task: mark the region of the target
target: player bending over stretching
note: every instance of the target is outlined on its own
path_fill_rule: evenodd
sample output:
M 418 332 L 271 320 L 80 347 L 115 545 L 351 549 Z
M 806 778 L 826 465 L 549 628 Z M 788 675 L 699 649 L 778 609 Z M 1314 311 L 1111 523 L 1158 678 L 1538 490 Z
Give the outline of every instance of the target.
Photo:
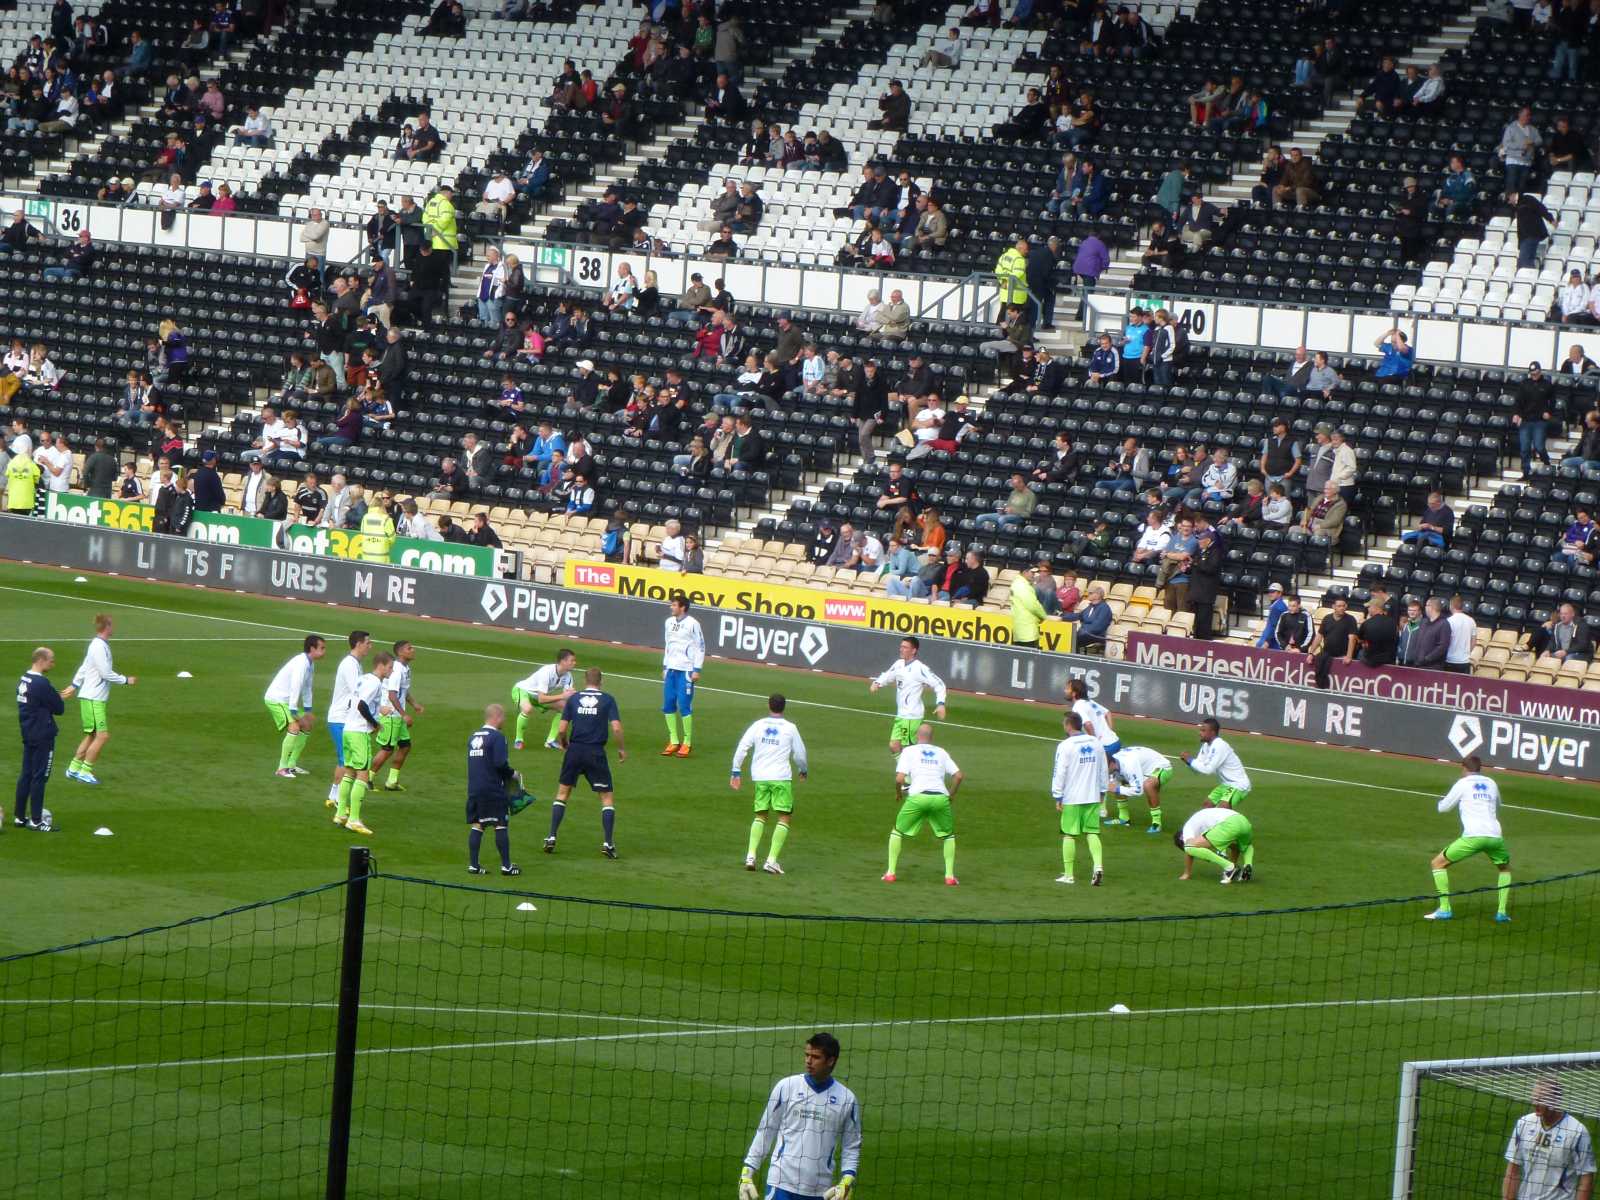
M 527 725 L 535 710 L 553 712 L 545 744 L 545 749 L 559 749 L 558 732 L 565 701 L 574 695 L 572 672 L 576 664 L 576 654 L 572 649 L 562 648 L 558 652 L 555 662 L 542 667 L 513 686 L 512 695 L 517 714 L 513 749 L 523 750 Z
M 1161 790 L 1171 777 L 1172 765 L 1166 757 L 1148 747 L 1124 746 L 1115 754 L 1113 764 L 1124 782 L 1118 789 L 1119 816 L 1127 820 L 1127 799 L 1143 794 L 1150 810 L 1150 824 L 1146 834 L 1160 834 L 1162 827 Z
M 1181 830 L 1174 834 L 1174 843 L 1186 855 L 1184 870 L 1179 879 L 1190 879 L 1193 860 L 1197 858 L 1216 863 L 1222 870 L 1221 884 L 1231 884 L 1237 876 L 1240 882 L 1247 882 L 1253 877 L 1253 828 L 1246 815 L 1224 807 L 1213 806 L 1203 808 L 1190 817 Z M 1239 865 L 1235 866 L 1225 855 L 1231 847 L 1237 847 Z

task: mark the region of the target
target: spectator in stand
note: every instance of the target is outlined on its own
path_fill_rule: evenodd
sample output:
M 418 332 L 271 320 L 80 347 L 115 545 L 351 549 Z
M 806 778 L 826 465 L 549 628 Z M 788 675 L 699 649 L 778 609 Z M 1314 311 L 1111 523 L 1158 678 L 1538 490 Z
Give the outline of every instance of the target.
M 948 576 L 946 592 L 940 597 L 952 605 L 963 603 L 975 609 L 983 605 L 992 579 L 984 566 L 981 554 L 975 549 L 969 549 L 963 557 L 960 566 Z
M 1157 477 L 1152 471 L 1149 452 L 1140 446 L 1138 438 L 1130 436 L 1126 438 L 1109 462 L 1104 476 L 1095 482 L 1094 486 L 1122 492 L 1135 492 Z
M 91 242 L 90 232 L 86 229 L 80 231 L 74 244 L 68 248 L 62 263 L 44 268 L 42 274 L 43 279 L 55 282 L 74 282 L 90 273 L 98 257 L 98 252 Z
M 960 65 L 962 49 L 960 31 L 958 27 L 952 26 L 947 31 L 946 37 L 936 42 L 932 48 L 926 51 L 918 66 L 932 66 L 952 69 Z
M 1554 385 L 1543 374 L 1541 366 L 1537 361 L 1530 365 L 1527 376 L 1518 384 L 1514 394 L 1514 406 L 1511 423 L 1517 428 L 1521 470 L 1525 477 L 1531 475 L 1533 459 L 1536 455 L 1546 467 L 1552 464 L 1545 446 L 1550 421 L 1555 419 Z
M 1215 236 L 1221 224 L 1222 216 L 1218 208 L 1204 199 L 1203 195 L 1197 190 L 1190 198 L 1190 203 L 1183 211 L 1179 234 L 1180 241 L 1190 253 L 1201 253 Z
M 1406 111 L 1413 116 L 1430 115 L 1437 112 L 1446 94 L 1446 87 L 1442 71 L 1437 62 L 1429 66 L 1426 78 L 1418 80 L 1415 67 L 1407 66 Z
M 1442 669 L 1450 673 L 1471 674 L 1471 655 L 1476 639 L 1476 626 L 1471 616 L 1465 612 L 1465 601 L 1458 595 L 1452 597 L 1449 603 L 1449 616 L 1445 619 L 1449 634 L 1449 641 Z
M 867 123 L 870 129 L 894 132 L 904 132 L 908 129 L 911 103 L 901 80 L 895 79 L 889 83 L 889 90 L 877 100 L 881 116 Z
M 1263 485 L 1285 484 L 1299 473 L 1303 464 L 1303 454 L 1300 442 L 1291 435 L 1288 419 L 1278 417 L 1273 419 L 1270 434 L 1262 439 L 1257 464 Z
M 1449 167 L 1434 198 L 1433 213 L 1440 220 L 1456 216 L 1470 220 L 1476 203 L 1477 182 L 1461 154 L 1453 154 L 1449 161 Z
M 1342 429 L 1333 428 L 1329 436 L 1329 446 L 1332 456 L 1332 464 L 1328 480 L 1337 488 L 1347 505 L 1352 504 L 1356 498 L 1359 463 L 1353 447 L 1349 446 Z
M 1574 519 L 1569 523 L 1557 548 L 1556 557 L 1560 559 L 1564 558 L 1585 565 L 1592 565 L 1600 553 L 1600 527 L 1597 527 L 1586 507 L 1580 505 L 1576 508 Z
M 1441 492 L 1433 491 L 1428 494 L 1426 507 L 1416 528 L 1401 534 L 1401 542 L 1408 544 L 1428 545 L 1441 549 L 1447 549 L 1453 534 L 1455 516 L 1453 511 L 1446 503 Z
M 1412 598 L 1406 602 L 1405 612 L 1398 620 L 1394 663 L 1401 665 L 1412 665 L 1412 656 L 1417 635 L 1425 625 L 1425 619 L 1422 601 Z
M 1563 458 L 1559 468 L 1563 474 L 1574 477 L 1582 476 L 1586 471 L 1591 473 L 1600 471 L 1600 409 L 1586 412 L 1581 433 L 1573 453 Z
M 234 146 L 245 146 L 257 148 L 267 148 L 271 146 L 274 132 L 270 119 L 261 112 L 259 106 L 252 104 L 246 106 L 246 118 L 242 125 L 231 128 Z
M 1278 639 L 1279 629 L 1284 615 L 1289 609 L 1289 603 L 1285 596 L 1285 587 L 1274 580 L 1268 587 L 1265 594 L 1266 606 L 1262 631 L 1254 644 L 1256 648 L 1284 649 Z
M 1186 98 L 1192 122 L 1196 127 L 1204 127 L 1214 118 L 1221 114 L 1230 92 L 1214 78 L 1206 78 L 1200 88 Z M 1238 81 L 1242 88 L 1242 80 Z
M 1091 355 L 1087 371 L 1088 381 L 1092 384 L 1099 384 L 1116 380 L 1120 371 L 1120 357 L 1114 345 L 1110 334 L 1101 333 L 1098 345 Z
M 1309 500 L 1302 516 L 1302 529 L 1309 534 L 1319 534 L 1327 537 L 1336 544 L 1340 536 L 1348 509 L 1345 499 L 1341 496 L 1339 487 L 1331 480 L 1324 485 L 1320 496 L 1313 501 Z
M 1392 665 L 1397 661 L 1399 634 L 1399 625 L 1395 617 L 1390 614 L 1382 601 L 1375 599 L 1368 603 L 1366 619 L 1358 627 L 1359 658 L 1363 665 L 1376 669 Z
M 1553 615 L 1530 633 L 1529 652 L 1536 656 L 1548 653 L 1552 657 L 1563 662 L 1588 662 L 1592 660 L 1594 649 L 1594 636 L 1587 623 L 1580 618 L 1575 605 L 1564 601 Z
M 1145 518 L 1146 523 L 1139 536 L 1132 554 L 1131 562 L 1138 563 L 1159 561 L 1166 551 L 1172 539 L 1172 530 L 1162 510 L 1158 508 L 1148 511 Z
M 1564 115 L 1556 118 L 1548 149 L 1548 162 L 1552 171 L 1569 171 L 1586 169 L 1591 165 L 1592 159 L 1586 135 L 1572 128 L 1569 118 Z
M 715 75 L 713 86 L 706 93 L 704 103 L 706 119 L 735 124 L 744 121 L 747 108 L 747 103 L 737 87 L 725 72 Z
M 1314 663 L 1314 686 L 1324 690 L 1328 688 L 1331 666 L 1336 660 L 1348 664 L 1354 660 L 1359 643 L 1359 627 L 1356 618 L 1348 612 L 1348 597 L 1340 593 L 1333 598 L 1331 610 L 1323 619 L 1315 637 L 1306 651 L 1306 657 Z
M 910 308 L 901 289 L 891 290 L 889 301 L 883 305 L 879 313 L 878 336 L 887 339 L 903 339 L 910 333 L 911 315 Z
M 1496 153 L 1504 165 L 1504 186 L 1508 202 L 1514 202 L 1531 176 L 1537 157 L 1544 147 L 1544 138 L 1532 123 L 1532 108 L 1523 105 L 1519 110 L 1515 119 L 1505 126 Z
M 1358 114 L 1370 107 L 1381 116 L 1392 117 L 1404 107 L 1406 99 L 1405 84 L 1395 69 L 1396 65 L 1393 57 L 1386 55 L 1381 59 L 1378 71 L 1359 92 L 1356 110 Z
M 1025 93 L 1024 103 L 1015 111 L 1007 121 L 996 124 L 993 128 L 994 137 L 1033 141 L 1045 133 L 1048 114 L 1040 89 L 1030 86 Z
M 1408 641 L 1407 656 L 1402 660 L 1404 665 L 1434 670 L 1442 670 L 1450 644 L 1451 632 L 1441 601 L 1434 597 L 1428 597 L 1424 604 L 1422 621 Z
M 332 431 L 316 439 L 313 444 L 316 449 L 330 449 L 343 448 L 354 445 L 359 441 L 364 426 L 362 402 L 357 396 L 353 395 L 348 398 L 344 409 L 333 423 Z
M 1272 197 L 1276 206 L 1282 207 L 1293 201 L 1300 209 L 1308 208 L 1320 201 L 1320 185 L 1312 161 L 1304 155 L 1299 147 L 1290 147 L 1288 157 L 1282 168 L 1277 186 L 1272 189 Z
M 881 567 L 882 543 L 869 532 L 859 531 L 854 534 L 843 565 L 845 569 L 854 571 L 858 574 L 876 574 Z
M 1083 308 L 1087 301 L 1087 292 L 1095 286 L 1098 279 L 1110 265 L 1110 255 L 1106 244 L 1095 233 L 1089 233 L 1080 243 L 1072 264 L 1072 273 L 1080 285 L 1080 296 L 1079 317 L 1083 316 Z
M 884 563 L 883 572 L 886 594 L 902 598 L 909 598 L 913 595 L 912 587 L 924 565 L 919 559 L 911 545 L 912 537 L 903 533 L 892 538 L 892 549 Z
M 1150 363 L 1153 381 L 1157 386 L 1169 387 L 1176 382 L 1177 372 L 1183 361 L 1186 336 L 1183 328 L 1173 321 L 1169 312 L 1164 308 L 1158 308 L 1154 314 L 1154 326 L 1150 344 Z
M 1128 323 L 1124 326 L 1119 377 L 1123 383 L 1138 383 L 1143 381 L 1145 370 L 1152 352 L 1150 342 L 1153 326 L 1147 319 L 1147 315 L 1143 308 L 1135 306 L 1128 312 Z
M 1590 325 L 1596 323 L 1591 311 L 1593 300 L 1590 287 L 1585 283 L 1582 271 L 1575 268 L 1569 272 L 1567 284 L 1558 292 L 1552 315 L 1563 323 L 1583 325 Z
M 1213 452 L 1211 461 L 1202 474 L 1202 501 L 1214 501 L 1225 504 L 1233 502 L 1238 481 L 1238 469 L 1231 461 L 1226 449 L 1218 447 Z
M 465 471 L 461 470 L 453 456 L 446 456 L 441 461 L 439 474 L 429 492 L 429 498 L 451 500 L 464 498 L 470 489 L 470 484 Z
M 1198 640 L 1210 640 L 1216 636 L 1216 601 L 1221 589 L 1221 573 L 1225 563 L 1226 551 L 1221 537 L 1216 529 L 1208 527 L 1200 530 L 1196 535 L 1197 547 L 1190 565 L 1190 584 L 1187 598 L 1189 610 L 1193 615 L 1192 636 Z
M 1080 611 L 1063 610 L 1060 615 L 1061 620 L 1077 623 L 1077 628 L 1073 649 L 1081 653 L 1098 653 L 1103 654 L 1114 617 L 1113 611 L 1106 601 L 1104 588 L 1098 585 L 1090 586 L 1085 595 L 1085 607 Z
M 1521 192 L 1512 196 L 1519 253 L 1518 268 L 1532 268 L 1537 265 L 1540 245 L 1549 238 L 1549 223 L 1556 219 L 1543 204 L 1539 197 L 1527 192 Z
M 1400 379 L 1408 375 L 1415 361 L 1415 350 L 1409 343 L 1406 334 L 1397 325 L 1374 342 L 1376 347 L 1383 359 L 1373 374 L 1380 379 Z
M 995 502 L 996 511 L 978 515 L 975 520 L 975 528 L 991 532 L 997 529 L 1012 530 L 1018 528 L 1032 516 L 1037 503 L 1037 496 L 1030 488 L 1024 475 L 1019 472 L 1011 474 L 1011 492 L 1004 500 Z

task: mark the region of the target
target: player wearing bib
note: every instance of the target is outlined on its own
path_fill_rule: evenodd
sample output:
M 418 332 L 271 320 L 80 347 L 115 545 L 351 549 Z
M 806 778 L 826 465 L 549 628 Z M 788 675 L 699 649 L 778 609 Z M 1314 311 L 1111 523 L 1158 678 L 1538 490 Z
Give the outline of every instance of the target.
M 325 639 L 313 634 L 305 637 L 302 651 L 282 666 L 271 682 L 263 699 L 277 731 L 284 735 L 276 775 L 282 778 L 292 778 L 309 773 L 297 765 L 314 722 L 314 665 L 326 653 Z
M 408 758 L 412 745 L 413 714 L 422 715 L 425 709 L 412 695 L 412 662 L 415 656 L 414 643 L 402 640 L 395 643 L 393 651 L 394 661 L 387 683 L 386 710 L 382 715 L 376 741 L 377 749 L 372 766 L 372 777 L 375 783 L 386 763 L 389 769 L 383 787 L 385 791 L 402 792 L 406 790 L 401 781 L 401 769 Z
M 559 827 L 564 817 L 567 799 L 581 774 L 600 798 L 604 839 L 601 852 L 609 859 L 618 858 L 614 843 L 614 790 L 606 749 L 609 735 L 616 734 L 618 762 L 626 761 L 619 710 L 613 697 L 600 689 L 603 678 L 601 669 L 592 667 L 586 670 L 586 687 L 566 701 L 557 735 L 565 751 L 558 779 L 558 789 L 552 805 L 550 832 L 544 844 L 545 853 L 554 853 Z
M 99 784 L 92 769 L 109 738 L 107 707 L 111 684 L 135 686 L 137 677 L 121 675 L 115 671 L 109 644 L 113 631 L 112 617 L 99 613 L 94 619 L 95 636 L 91 640 L 83 662 L 74 674 L 71 686 L 76 689 L 84 734 L 65 773 L 66 777 L 87 784 Z
M 768 716 L 753 723 L 742 736 L 734 752 L 730 776 L 730 788 L 740 790 L 742 765 L 747 754 L 751 754 L 751 774 L 754 785 L 754 812 L 744 869 L 756 870 L 756 856 L 764 831 L 769 810 L 777 815 L 768 855 L 762 869 L 769 874 L 783 875 L 779 857 L 788 835 L 793 805 L 792 771 L 797 770 L 801 781 L 807 779 L 808 765 L 806 748 L 797 728 L 783 717 L 787 699 L 779 693 L 769 697 Z
M 1151 822 L 1146 834 L 1159 834 L 1162 830 L 1161 790 L 1171 777 L 1172 765 L 1166 757 L 1147 747 L 1123 746 L 1116 753 L 1112 764 L 1124 782 L 1117 788 L 1119 816 L 1127 820 L 1127 799 L 1143 794 L 1148 803 Z
M 690 601 L 683 593 L 675 593 L 669 603 L 671 614 L 664 623 L 663 681 L 662 709 L 669 734 L 669 741 L 661 756 L 688 757 L 691 752 L 693 732 L 693 701 L 694 689 L 705 659 L 704 634 L 698 621 L 689 615 Z
M 1500 793 L 1494 781 L 1481 774 L 1481 760 L 1474 754 L 1462 760 L 1463 775 L 1437 803 L 1439 813 L 1458 810 L 1463 834 L 1433 858 L 1431 868 L 1439 896 L 1439 907 L 1425 917 L 1431 920 L 1448 920 L 1453 917 L 1448 866 L 1482 853 L 1497 867 L 1497 909 L 1495 920 L 1502 923 L 1510 921 L 1507 908 L 1511 883 L 1510 859 L 1498 818 Z
M 507 787 L 519 780 L 510 766 L 505 738 L 501 731 L 506 711 L 500 704 L 491 704 L 485 709 L 484 724 L 469 737 L 467 769 L 468 788 L 466 814 L 469 827 L 469 874 L 480 875 L 488 873 L 479 862 L 483 834 L 486 827 L 492 830 L 501 860 L 501 873 L 504 877 L 521 875 L 520 867 L 512 862 L 508 824 L 511 813 L 511 798 Z
M 903 748 L 913 743 L 925 715 L 923 695 L 925 689 L 933 690 L 935 700 L 935 717 L 942 721 L 946 715 L 946 688 L 944 682 L 919 660 L 920 642 L 916 637 L 906 637 L 900 641 L 898 661 L 870 682 L 869 691 L 874 692 L 892 682 L 896 689 L 896 717 L 890 733 L 889 746 L 890 753 L 898 756 Z
M 557 737 L 563 708 L 567 699 L 574 694 L 572 671 L 576 663 L 576 653 L 564 647 L 558 653 L 555 662 L 542 667 L 515 685 L 511 691 L 516 715 L 514 749 L 519 751 L 524 748 L 527 725 L 535 710 L 551 712 L 551 721 L 544 745 L 546 749 L 560 749 Z
M 960 883 L 954 872 L 956 846 L 952 802 L 964 776 L 948 753 L 932 744 L 933 726 L 923 722 L 915 731 L 915 742 L 903 748 L 896 764 L 897 799 L 902 801 L 889 842 L 887 871 L 882 877 L 883 882 L 894 883 L 903 840 L 916 835 L 924 823 L 928 823 L 943 846 L 946 886 L 956 886 Z
M 1504 1155 L 1507 1165 L 1501 1191 L 1505 1200 L 1589 1200 L 1593 1196 L 1596 1161 L 1589 1130 L 1563 1109 L 1563 1090 L 1559 1077 L 1547 1077 L 1536 1083 L 1531 1096 L 1533 1111 L 1518 1119 Z
M 1106 756 L 1114 755 L 1122 746 L 1112 725 L 1109 710 L 1089 697 L 1087 681 L 1073 678 L 1068 684 L 1066 692 L 1071 710 L 1081 719 L 1084 732 L 1097 740 Z M 1109 826 L 1125 825 L 1130 823 L 1126 803 L 1119 804 L 1119 817 L 1111 818 L 1108 808 L 1108 796 L 1102 796 L 1097 812 L 1103 824 Z M 1109 787 L 1110 769 L 1108 764 L 1107 782 Z
M 1193 862 L 1196 858 L 1215 863 L 1222 868 L 1221 884 L 1231 884 L 1236 877 L 1242 882 L 1248 882 L 1253 876 L 1253 828 L 1247 817 L 1231 809 L 1219 806 L 1209 806 L 1197 811 L 1174 836 L 1174 843 L 1185 855 L 1185 866 L 1179 880 L 1189 880 Z M 1225 856 L 1230 847 L 1236 847 L 1239 858 L 1237 866 Z
M 363 661 L 371 648 L 370 634 L 362 630 L 354 630 L 348 636 L 349 651 L 337 668 L 328 711 L 328 726 L 335 750 L 336 762 L 326 803 L 326 807 L 337 807 L 340 786 L 346 777 L 344 758 L 344 724 L 348 719 L 355 688 L 363 673 Z
M 840 1054 L 840 1044 L 830 1033 L 818 1032 L 805 1046 L 805 1072 L 782 1079 L 772 1090 L 754 1138 L 743 1161 L 738 1188 L 739 1200 L 761 1200 L 754 1177 L 770 1154 L 766 1200 L 847 1200 L 855 1183 L 861 1152 L 861 1115 L 855 1094 L 832 1077 Z
M 1051 785 L 1051 793 L 1061 817 L 1063 872 L 1056 883 L 1073 884 L 1077 836 L 1084 836 L 1090 852 L 1093 866 L 1091 886 L 1101 886 L 1103 879 L 1102 845 L 1099 834 L 1100 822 L 1098 808 L 1106 793 L 1108 772 L 1106 755 L 1099 740 L 1085 731 L 1082 719 L 1076 712 L 1068 712 L 1063 719 L 1063 727 L 1068 736 L 1059 742 L 1055 752 Z
M 1220 725 L 1215 719 L 1207 718 L 1199 724 L 1200 748 L 1193 756 L 1181 755 L 1184 764 L 1199 773 L 1218 776 L 1219 783 L 1207 796 L 1206 804 L 1237 809 L 1251 792 L 1251 781 L 1237 754 L 1225 740 L 1220 737 Z
M 371 671 L 359 677 L 348 705 L 342 735 L 345 772 L 339 787 L 334 823 L 359 834 L 370 836 L 373 831 L 361 822 L 361 804 L 370 788 L 374 738 L 379 728 L 387 702 L 385 685 L 395 663 L 391 654 L 382 651 L 375 657 Z

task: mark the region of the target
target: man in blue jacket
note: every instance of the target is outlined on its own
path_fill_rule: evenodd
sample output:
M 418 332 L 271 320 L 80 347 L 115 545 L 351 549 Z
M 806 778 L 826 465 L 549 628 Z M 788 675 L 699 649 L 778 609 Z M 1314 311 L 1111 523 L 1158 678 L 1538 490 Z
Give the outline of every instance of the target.
M 1086 605 L 1081 611 L 1060 613 L 1060 620 L 1079 623 L 1073 649 L 1082 653 L 1104 653 L 1107 637 L 1113 621 L 1113 612 L 1106 600 L 1103 587 L 1093 586 L 1086 593 Z
M 44 832 L 54 832 L 54 827 L 45 821 L 44 794 L 51 769 L 58 728 L 55 718 L 64 714 L 64 702 L 76 693 L 72 685 L 59 694 L 46 676 L 56 663 L 52 649 L 42 646 L 33 652 L 30 668 L 20 678 L 17 694 L 22 749 L 21 768 L 16 786 L 13 823 L 17 826 Z

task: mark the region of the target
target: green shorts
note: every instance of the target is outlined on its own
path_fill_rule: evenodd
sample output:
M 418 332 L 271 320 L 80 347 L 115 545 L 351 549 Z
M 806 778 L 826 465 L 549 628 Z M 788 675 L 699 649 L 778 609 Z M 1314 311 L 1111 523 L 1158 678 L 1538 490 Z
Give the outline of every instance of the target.
M 1164 788 L 1170 781 L 1172 773 L 1172 768 L 1161 768 L 1151 773 L 1147 778 L 1152 779 L 1156 782 L 1159 788 Z
M 920 718 L 910 719 L 896 718 L 891 729 L 890 741 L 899 744 L 903 747 L 915 743 L 917 731 L 924 720 Z
M 1207 799 L 1210 804 L 1217 806 L 1225 806 L 1237 809 L 1240 805 L 1250 794 L 1248 789 L 1241 789 L 1226 785 L 1219 785 L 1209 793 Z
M 372 746 L 372 735 L 365 731 L 356 731 L 345 729 L 342 739 L 344 767 L 354 771 L 365 771 L 370 769 L 373 755 Z
M 1478 854 L 1485 854 L 1494 865 L 1502 867 L 1509 865 L 1509 854 L 1503 838 L 1497 837 L 1460 837 L 1445 848 L 1443 854 L 1450 863 L 1457 863 Z
M 791 781 L 755 782 L 754 800 L 753 804 L 755 813 L 763 813 L 769 810 L 785 814 L 793 812 L 793 789 Z
M 914 837 L 925 823 L 929 824 L 937 838 L 944 839 L 954 834 L 953 812 L 949 796 L 942 794 L 915 794 L 907 797 L 897 815 L 894 827 L 896 833 L 904 837 Z
M 108 731 L 107 701 L 80 699 L 80 713 L 84 734 L 92 734 Z
M 1209 829 L 1204 836 L 1214 850 L 1219 852 L 1236 843 L 1242 850 L 1251 846 L 1253 841 L 1253 828 L 1247 817 L 1239 813 L 1234 813 Z
M 1068 836 L 1098 832 L 1100 828 L 1100 819 L 1097 804 L 1068 804 L 1062 808 L 1060 824 L 1062 834 Z
M 390 716 L 380 716 L 376 742 L 378 747 L 392 750 L 398 747 L 410 745 L 411 739 L 410 733 L 403 716 L 397 714 Z
M 521 704 L 526 703 L 536 711 L 550 711 L 550 707 L 539 702 L 535 693 L 525 691 L 520 688 L 513 688 L 512 694 L 515 711 L 521 712 Z
M 265 703 L 268 711 L 278 732 L 285 732 L 290 722 L 296 718 L 290 711 L 287 705 L 270 701 Z

